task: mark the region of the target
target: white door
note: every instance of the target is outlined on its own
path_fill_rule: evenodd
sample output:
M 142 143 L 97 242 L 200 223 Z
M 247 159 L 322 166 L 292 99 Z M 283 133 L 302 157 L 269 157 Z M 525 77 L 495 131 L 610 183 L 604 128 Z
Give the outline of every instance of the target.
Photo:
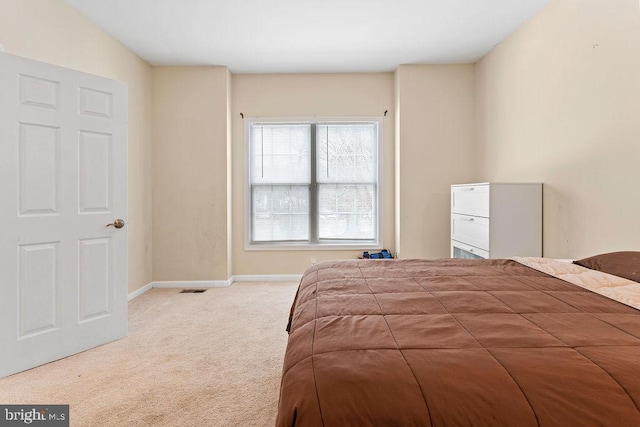
M 0 378 L 127 336 L 127 227 L 106 226 L 121 218 L 126 223 L 126 166 L 127 88 L 125 83 L 14 56 L 0 53 Z

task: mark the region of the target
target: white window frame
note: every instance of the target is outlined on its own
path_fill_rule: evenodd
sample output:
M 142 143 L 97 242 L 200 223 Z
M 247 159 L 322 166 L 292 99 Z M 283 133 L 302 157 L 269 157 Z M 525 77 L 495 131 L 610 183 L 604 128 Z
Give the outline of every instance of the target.
M 382 249 L 383 223 L 382 201 L 383 193 L 382 175 L 383 117 L 337 117 L 289 118 L 282 117 L 276 118 L 244 118 L 245 150 L 244 160 L 245 164 L 244 185 L 244 250 L 342 250 L 365 249 Z M 372 122 L 377 124 L 377 151 L 376 159 L 377 173 L 376 196 L 376 235 L 375 239 L 363 241 L 347 240 L 343 241 L 329 240 L 314 242 L 251 242 L 252 230 L 251 165 L 251 126 L 255 124 L 316 124 L 329 123 L 350 123 Z M 315 153 L 311 154 L 311 161 L 315 161 Z M 318 213 L 311 212 L 312 217 Z

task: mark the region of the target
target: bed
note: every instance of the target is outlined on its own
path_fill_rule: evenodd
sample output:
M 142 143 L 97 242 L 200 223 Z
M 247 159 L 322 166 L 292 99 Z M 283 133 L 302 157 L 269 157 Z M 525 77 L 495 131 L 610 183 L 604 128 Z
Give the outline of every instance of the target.
M 513 426 L 640 425 L 640 252 L 620 252 L 582 260 L 582 265 L 539 258 L 522 258 L 491 260 L 353 260 L 318 263 L 303 274 L 291 311 L 288 327 L 289 335 L 283 367 L 277 426 L 420 426 L 496 425 Z

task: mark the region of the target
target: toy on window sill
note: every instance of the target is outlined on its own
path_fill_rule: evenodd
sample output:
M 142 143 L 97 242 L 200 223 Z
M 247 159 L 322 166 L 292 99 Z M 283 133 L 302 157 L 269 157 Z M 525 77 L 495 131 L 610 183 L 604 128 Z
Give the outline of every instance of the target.
M 392 259 L 393 257 L 389 251 L 385 249 L 384 248 L 381 252 L 377 253 L 370 253 L 366 251 L 363 252 L 361 258 L 364 259 Z

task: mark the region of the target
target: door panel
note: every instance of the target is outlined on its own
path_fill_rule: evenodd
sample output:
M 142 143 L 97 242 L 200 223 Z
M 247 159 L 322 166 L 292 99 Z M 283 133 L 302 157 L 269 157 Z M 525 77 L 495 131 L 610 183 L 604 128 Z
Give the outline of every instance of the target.
M 60 82 L 26 75 L 18 73 L 18 86 L 19 104 L 47 108 L 58 111 L 60 95 Z
M 79 180 L 80 190 L 79 199 L 80 213 L 84 214 L 96 212 L 100 212 L 111 213 L 111 206 L 113 178 L 111 175 L 111 153 L 112 135 L 81 130 L 79 134 Z
M 126 84 L 96 76 L 0 53 L 0 192 L 3 202 L 0 209 L 0 377 L 61 358 L 125 336 L 127 329 L 126 228 L 107 227 L 118 218 L 126 220 Z
M 85 116 L 91 116 L 109 119 L 113 118 L 112 117 L 113 94 L 85 87 L 80 87 L 79 92 L 79 114 Z
M 18 319 L 18 327 L 20 339 L 36 334 L 48 333 L 56 330 L 59 325 L 59 304 L 57 300 L 58 292 L 56 274 L 56 261 L 58 257 L 57 242 L 32 245 L 23 245 L 19 246 L 18 285 L 19 294 Z
M 58 182 L 57 171 L 59 167 L 60 129 L 56 127 L 24 123 L 19 123 L 19 161 L 18 165 L 19 173 L 19 211 L 21 215 L 57 214 L 57 188 Z
M 111 262 L 110 247 L 110 239 L 100 238 L 98 239 L 86 239 L 80 241 L 79 252 L 79 266 L 80 276 L 79 287 L 80 291 L 79 306 L 79 321 L 82 323 L 98 318 L 109 315 L 112 310 L 112 305 L 111 296 L 113 292 L 109 271 Z

